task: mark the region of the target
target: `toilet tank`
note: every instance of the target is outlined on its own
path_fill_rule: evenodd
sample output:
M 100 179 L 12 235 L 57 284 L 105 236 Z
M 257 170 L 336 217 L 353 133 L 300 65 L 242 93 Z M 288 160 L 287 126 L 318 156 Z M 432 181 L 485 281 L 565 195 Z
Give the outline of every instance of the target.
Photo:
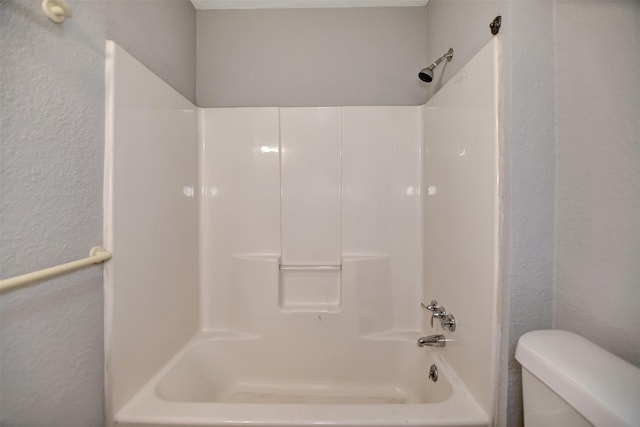
M 519 340 L 516 351 L 516 358 L 523 367 L 523 388 L 525 427 L 554 426 L 572 427 L 596 425 L 605 427 L 628 426 L 640 426 L 640 369 L 619 358 L 578 335 L 563 330 L 543 330 L 526 333 Z

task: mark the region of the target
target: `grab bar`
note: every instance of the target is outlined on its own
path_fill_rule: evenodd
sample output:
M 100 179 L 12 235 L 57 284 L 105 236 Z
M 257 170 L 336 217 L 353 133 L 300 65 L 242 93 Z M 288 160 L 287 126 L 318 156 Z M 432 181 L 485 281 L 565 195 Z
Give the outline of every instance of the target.
M 341 270 L 342 266 L 340 265 L 288 265 L 280 264 L 280 270 L 297 270 L 302 271 L 302 270 L 306 271 L 311 270 Z
M 32 282 L 38 281 L 79 269 L 83 267 L 104 262 L 112 258 L 111 252 L 107 251 L 102 247 L 96 246 L 91 249 L 89 257 L 56 266 L 33 272 L 2 280 L 0 280 L 0 293 L 5 292 L 23 286 Z

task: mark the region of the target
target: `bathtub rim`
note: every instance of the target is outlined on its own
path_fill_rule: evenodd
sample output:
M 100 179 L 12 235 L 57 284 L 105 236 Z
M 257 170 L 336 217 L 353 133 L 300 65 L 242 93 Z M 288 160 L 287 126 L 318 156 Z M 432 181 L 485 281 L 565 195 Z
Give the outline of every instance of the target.
M 421 349 L 418 351 L 427 351 L 441 373 L 445 375 L 452 389 L 451 396 L 443 401 L 434 403 L 382 404 L 300 404 L 228 403 L 171 401 L 160 398 L 156 392 L 157 385 L 184 355 L 195 346 L 205 341 L 259 339 L 258 335 L 232 331 L 201 332 L 189 340 L 115 415 L 114 420 L 117 424 L 176 425 L 274 426 L 289 427 L 327 425 L 356 426 L 396 426 L 400 423 L 409 426 L 490 426 L 491 418 L 479 405 L 437 349 Z M 398 336 L 362 338 L 383 341 L 402 341 L 411 342 L 419 332 Z M 252 419 L 246 419 L 249 412 Z

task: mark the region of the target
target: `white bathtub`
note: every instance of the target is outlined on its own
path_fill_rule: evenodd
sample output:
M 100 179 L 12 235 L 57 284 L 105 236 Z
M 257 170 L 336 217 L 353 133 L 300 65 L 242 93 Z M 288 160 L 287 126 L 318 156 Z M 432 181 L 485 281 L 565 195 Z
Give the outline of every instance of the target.
M 221 333 L 210 333 L 195 338 L 158 372 L 115 417 L 119 425 L 129 426 L 150 425 L 191 426 L 314 426 L 320 425 L 343 426 L 489 426 L 489 418 L 436 350 L 417 347 L 413 337 L 385 339 L 359 339 L 357 343 L 338 341 L 329 345 L 309 340 L 288 346 L 274 338 L 262 338 Z M 428 377 L 430 364 L 435 364 L 439 372 L 438 382 L 433 382 Z

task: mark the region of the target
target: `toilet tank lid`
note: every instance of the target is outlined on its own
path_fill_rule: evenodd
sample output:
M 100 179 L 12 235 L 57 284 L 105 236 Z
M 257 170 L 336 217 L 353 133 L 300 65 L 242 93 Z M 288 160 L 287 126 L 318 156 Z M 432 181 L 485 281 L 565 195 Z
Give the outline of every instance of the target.
M 612 354 L 582 337 L 570 332 L 559 330 L 542 330 L 527 333 L 520 337 L 516 350 L 516 359 L 524 367 L 549 387 L 592 423 L 598 426 L 640 426 L 640 369 Z

